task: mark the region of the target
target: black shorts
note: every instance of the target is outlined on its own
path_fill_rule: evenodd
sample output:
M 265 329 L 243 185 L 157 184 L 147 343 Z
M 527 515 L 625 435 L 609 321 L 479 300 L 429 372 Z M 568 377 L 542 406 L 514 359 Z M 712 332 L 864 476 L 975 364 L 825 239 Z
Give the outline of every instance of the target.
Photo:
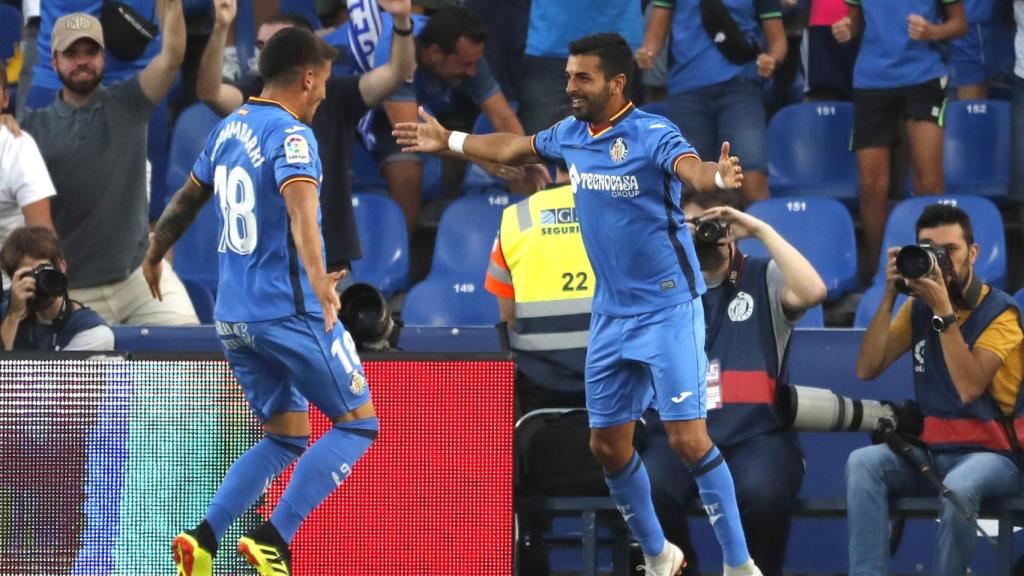
M 852 148 L 856 150 L 864 148 L 892 146 L 900 141 L 901 123 L 908 120 L 930 121 L 942 126 L 946 100 L 945 91 L 939 78 L 924 83 L 903 87 L 887 89 L 853 89 L 854 123 L 852 141 Z

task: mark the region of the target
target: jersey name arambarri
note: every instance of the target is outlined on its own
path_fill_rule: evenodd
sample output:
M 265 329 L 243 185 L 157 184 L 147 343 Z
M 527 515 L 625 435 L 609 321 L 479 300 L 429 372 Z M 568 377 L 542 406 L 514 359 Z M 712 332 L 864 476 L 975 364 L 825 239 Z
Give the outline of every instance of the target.
M 322 314 L 291 236 L 290 221 L 282 192 L 287 185 L 296 181 L 307 181 L 320 188 L 322 169 L 316 140 L 310 127 L 299 121 L 297 116 L 278 102 L 252 97 L 246 104 L 222 120 L 212 132 L 192 171 L 192 178 L 200 185 L 213 189 L 218 222 L 219 279 L 214 316 L 217 320 L 235 322 L 271 320 L 301 313 Z

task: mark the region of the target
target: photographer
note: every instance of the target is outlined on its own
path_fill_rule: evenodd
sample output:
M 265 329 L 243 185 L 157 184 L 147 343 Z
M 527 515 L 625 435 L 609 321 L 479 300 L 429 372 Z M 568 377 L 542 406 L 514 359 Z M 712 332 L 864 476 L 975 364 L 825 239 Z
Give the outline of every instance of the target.
M 708 290 L 703 297 L 708 363 L 707 390 L 708 430 L 733 474 L 741 518 L 751 556 L 766 576 L 781 575 L 789 532 L 792 502 L 800 488 L 804 472 L 802 454 L 794 432 L 784 427 L 773 406 L 776 386 L 786 383 L 782 367 L 793 326 L 807 309 L 820 303 L 826 297 L 826 287 L 809 262 L 767 223 L 730 207 L 724 192 L 683 195 L 683 208 L 694 233 L 696 252 Z M 669 540 L 681 544 L 688 562 L 687 573 L 699 573 L 696 555 L 689 541 L 686 512 L 698 493 L 687 469 L 673 453 L 661 422 L 653 411 L 647 411 L 648 433 L 643 459 L 649 471 L 656 511 Z M 737 239 L 756 237 L 767 246 L 771 259 L 745 257 L 737 248 Z
M 96 312 L 67 297 L 66 263 L 61 251 L 59 241 L 51 229 L 37 226 L 17 228 L 8 237 L 0 250 L 0 266 L 13 279 L 9 307 L 0 326 L 0 336 L 5 351 L 107 351 L 114 349 L 114 335 Z
M 1019 312 L 1011 296 L 978 280 L 972 268 L 979 251 L 967 213 L 951 205 L 935 204 L 927 206 L 915 225 L 919 247 L 892 248 L 887 253 L 886 292 L 864 338 L 857 362 L 857 377 L 867 380 L 877 377 L 912 347 L 916 399 L 925 418 L 920 439 L 924 446 L 915 450 L 918 460 L 930 461 L 935 472 L 954 494 L 954 498 L 943 498 L 939 530 L 938 574 L 966 574 L 976 543 L 974 518 L 983 499 L 1017 493 L 1020 488 L 1019 472 L 1012 459 L 1012 441 L 1001 420 L 1013 414 L 1018 398 L 1022 373 L 1022 335 Z M 921 494 L 928 485 L 924 477 L 885 444 L 854 450 L 847 463 L 847 500 L 850 541 L 850 575 L 887 573 L 890 529 L 888 503 L 889 496 Z M 891 311 L 898 291 L 902 289 L 912 294 L 890 324 Z

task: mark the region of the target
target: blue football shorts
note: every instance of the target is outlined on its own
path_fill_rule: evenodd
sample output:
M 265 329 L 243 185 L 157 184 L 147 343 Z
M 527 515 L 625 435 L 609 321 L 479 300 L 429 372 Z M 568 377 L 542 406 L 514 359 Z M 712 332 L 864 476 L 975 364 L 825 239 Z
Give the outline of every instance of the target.
M 591 428 L 606 428 L 638 420 L 644 411 L 653 404 L 664 421 L 706 418 L 706 391 L 707 359 L 705 352 L 705 329 L 703 308 L 699 299 L 648 313 L 625 317 L 614 317 L 592 313 L 585 377 L 586 381 L 586 399 Z
M 309 401 L 330 418 L 338 417 L 370 401 L 367 380 L 352 338 L 339 321 L 330 332 L 325 332 L 322 317 L 304 314 L 257 322 L 216 322 L 218 338 L 234 375 L 255 414 L 263 421 L 278 413 L 307 411 Z

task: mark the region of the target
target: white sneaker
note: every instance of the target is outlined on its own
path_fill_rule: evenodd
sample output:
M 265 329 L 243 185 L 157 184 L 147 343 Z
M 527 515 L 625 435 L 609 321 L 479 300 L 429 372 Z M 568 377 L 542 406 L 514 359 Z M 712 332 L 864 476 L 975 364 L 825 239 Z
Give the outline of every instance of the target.
M 678 576 L 682 571 L 685 566 L 684 554 L 677 546 L 666 540 L 662 551 L 659 555 L 651 557 L 645 555 L 645 565 L 637 568 L 643 570 L 649 576 Z
M 762 573 L 750 557 L 747 562 L 739 566 L 733 567 L 727 564 L 723 564 L 724 571 L 722 576 L 762 576 Z

